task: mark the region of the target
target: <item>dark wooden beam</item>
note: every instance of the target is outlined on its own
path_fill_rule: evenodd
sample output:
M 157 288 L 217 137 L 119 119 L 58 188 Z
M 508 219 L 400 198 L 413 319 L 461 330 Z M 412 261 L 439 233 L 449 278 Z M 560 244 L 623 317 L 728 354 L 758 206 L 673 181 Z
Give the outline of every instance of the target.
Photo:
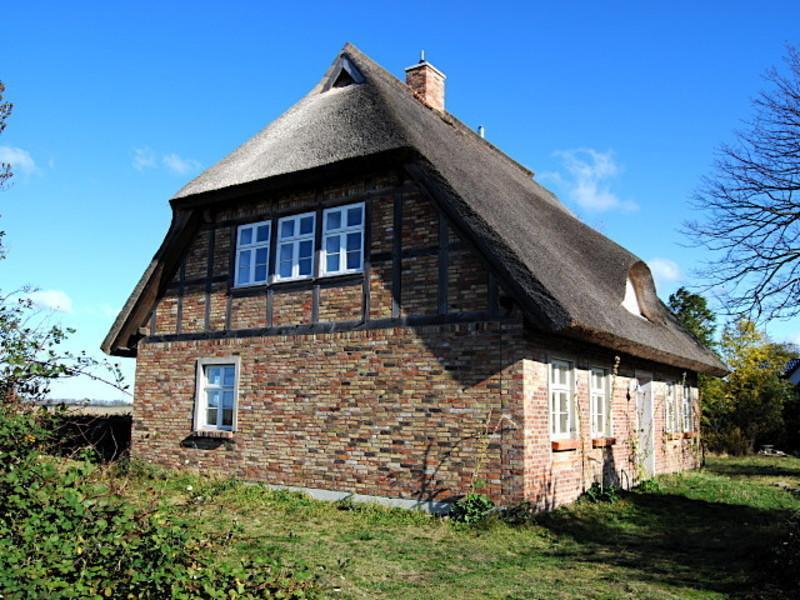
M 400 315 L 401 309 L 402 263 L 402 231 L 403 209 L 403 196 L 402 192 L 397 192 L 394 197 L 393 214 L 393 254 L 392 258 L 393 262 L 392 269 L 392 317 L 397 319 Z
M 315 226 L 314 239 L 312 251 L 312 261 L 313 277 L 315 281 L 319 280 L 321 270 L 322 254 L 323 208 L 317 207 L 315 214 Z M 312 306 L 311 323 L 317 323 L 319 318 L 320 288 L 318 281 L 313 285 L 312 292 Z M 320 194 L 317 194 L 318 202 L 318 206 L 320 202 Z
M 210 330 L 211 300 L 212 281 L 213 277 L 214 253 L 216 230 L 212 228 L 208 233 L 208 249 L 205 288 L 205 293 L 204 330 Z
M 182 332 L 182 319 L 183 305 L 184 287 L 186 263 L 185 256 L 180 265 L 179 272 L 179 282 L 176 317 L 176 333 L 179 334 Z
M 362 321 L 366 322 L 369 321 L 371 309 L 371 263 L 372 225 L 372 206 L 373 202 L 372 198 L 366 198 L 364 205 L 364 212 L 363 219 L 364 229 L 362 258 L 363 262 L 362 303 Z
M 215 331 L 191 333 L 158 335 L 145 338 L 143 343 L 159 343 L 179 341 L 191 341 L 215 339 L 259 337 L 266 337 L 280 335 L 303 335 L 333 333 L 337 332 L 373 330 L 402 327 L 419 327 L 468 323 L 507 321 L 509 317 L 498 316 L 492 318 L 487 311 L 472 311 L 474 312 L 452 313 L 445 315 L 412 315 L 396 318 L 387 318 L 371 320 L 366 323 L 360 320 L 333 322 L 321 322 L 301 325 L 243 329 L 227 331 Z
M 437 294 L 438 300 L 438 310 L 439 314 L 447 314 L 448 310 L 448 264 L 449 260 L 448 255 L 449 242 L 448 237 L 448 221 L 443 211 L 439 210 L 438 213 L 438 290 Z

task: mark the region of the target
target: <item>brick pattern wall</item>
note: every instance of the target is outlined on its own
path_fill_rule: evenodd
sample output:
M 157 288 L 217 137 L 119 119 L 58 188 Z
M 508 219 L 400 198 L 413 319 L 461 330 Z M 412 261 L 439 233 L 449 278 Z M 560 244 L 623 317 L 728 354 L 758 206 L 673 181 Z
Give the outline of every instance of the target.
M 501 289 L 497 289 L 503 320 L 488 318 L 490 273 L 476 251 L 451 225 L 446 227 L 447 252 L 440 248 L 439 211 L 419 190 L 389 174 L 355 180 L 320 190 L 287 194 L 254 202 L 224 205 L 198 234 L 155 310 L 155 335 L 185 334 L 176 340 L 145 339 L 138 347 L 132 452 L 136 456 L 171 466 L 207 469 L 267 482 L 396 497 L 440 499 L 467 492 L 475 478 L 487 482 L 484 491 L 500 502 L 530 501 L 545 509 L 572 501 L 595 480 L 630 485 L 638 476 L 635 441 L 636 415 L 628 389 L 637 368 L 654 374 L 655 455 L 657 473 L 695 467 L 697 438 L 664 435 L 663 382 L 684 377 L 675 370 L 622 356 L 613 392 L 614 445 L 594 449 L 589 431 L 589 368 L 597 366 L 612 370 L 615 358 L 612 352 L 531 332 Z M 369 320 L 438 315 L 443 284 L 448 314 L 477 314 L 473 323 L 306 334 L 236 337 L 236 330 L 309 325 L 313 320 L 315 290 L 274 287 L 237 292 L 230 290 L 235 223 L 267 219 L 287 213 L 364 200 L 369 201 L 370 229 Z M 199 358 L 241 356 L 238 429 L 232 440 L 211 440 L 192 436 L 196 365 Z M 572 361 L 575 367 L 575 398 L 579 413 L 578 448 L 554 452 L 549 434 L 548 361 L 554 357 Z M 319 286 L 318 322 L 353 322 L 363 318 L 364 285 L 350 278 L 335 286 Z M 395 207 L 401 207 L 400 254 L 396 254 Z M 202 332 L 226 332 L 222 339 L 203 338 Z M 447 265 L 447 278 L 441 286 L 438 280 L 440 266 Z

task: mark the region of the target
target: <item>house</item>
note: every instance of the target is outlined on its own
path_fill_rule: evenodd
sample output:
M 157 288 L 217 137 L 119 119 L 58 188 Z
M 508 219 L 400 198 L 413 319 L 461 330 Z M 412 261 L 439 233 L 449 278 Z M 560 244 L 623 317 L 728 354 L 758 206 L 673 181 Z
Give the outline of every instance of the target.
M 783 376 L 796 388 L 800 387 L 800 358 L 792 358 L 787 364 Z
M 502 504 L 528 500 L 545 509 L 572 501 L 595 480 L 628 485 L 654 474 L 696 467 L 699 447 L 697 373 L 724 374 L 724 365 L 680 326 L 657 297 L 650 270 L 643 261 L 580 221 L 521 165 L 445 111 L 445 76 L 426 60 L 407 68 L 404 84 L 349 43 L 311 92 L 261 132 L 182 188 L 171 201 L 173 219 L 165 238 L 101 346 L 110 355 L 137 357 L 132 454 L 153 462 L 307 490 L 318 495 L 358 494 L 406 505 L 444 501 L 477 488 Z

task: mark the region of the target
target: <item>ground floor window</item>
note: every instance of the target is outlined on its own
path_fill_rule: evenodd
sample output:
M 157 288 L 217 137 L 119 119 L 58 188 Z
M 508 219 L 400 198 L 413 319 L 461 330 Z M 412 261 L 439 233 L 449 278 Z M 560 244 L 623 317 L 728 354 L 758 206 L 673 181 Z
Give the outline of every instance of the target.
M 689 432 L 693 431 L 693 419 L 692 404 L 691 387 L 687 385 L 683 387 L 682 417 L 683 432 Z
M 198 360 L 196 397 L 195 408 L 195 430 L 215 430 L 232 431 L 235 425 L 238 390 L 238 358 L 234 357 L 227 359 L 202 359 Z
M 680 417 L 681 413 L 679 404 L 676 384 L 673 382 L 667 382 L 666 386 L 665 403 L 665 431 L 670 432 L 678 432 L 682 430 L 682 425 Z
M 572 397 L 572 364 L 566 361 L 555 360 L 550 363 L 550 413 L 551 435 L 554 439 L 571 437 L 575 431 L 574 403 Z
M 591 432 L 593 437 L 609 437 L 612 435 L 611 430 L 611 407 L 610 396 L 608 388 L 608 373 L 605 369 L 593 368 L 590 372 L 590 398 Z

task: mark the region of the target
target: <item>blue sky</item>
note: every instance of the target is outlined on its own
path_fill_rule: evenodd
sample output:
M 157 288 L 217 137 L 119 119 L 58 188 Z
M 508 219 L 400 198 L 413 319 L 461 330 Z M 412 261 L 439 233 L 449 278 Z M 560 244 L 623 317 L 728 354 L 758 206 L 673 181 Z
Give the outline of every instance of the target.
M 447 75 L 447 109 L 471 126 L 485 125 L 489 140 L 535 171 L 580 217 L 652 264 L 662 298 L 682 284 L 693 284 L 692 270 L 703 257 L 699 250 L 684 247 L 678 226 L 691 215 L 688 202 L 702 175 L 709 171 L 714 151 L 750 113 L 750 100 L 763 85 L 762 72 L 781 61 L 785 42 L 799 43 L 800 2 L 540 3 L 319 3 L 140 3 L 12 3 L 4 7 L 0 51 L 4 59 L 0 73 L 16 111 L 0 141 L 0 155 L 17 163 L 14 187 L 0 195 L 0 228 L 7 231 L 8 260 L 0 262 L 0 289 L 32 284 L 41 290 L 38 302 L 60 309 L 50 317 L 79 329 L 70 346 L 94 351 L 161 240 L 169 222 L 168 198 L 186 181 L 227 154 L 294 103 L 316 83 L 345 41 L 351 41 L 399 77 L 425 48 L 427 58 Z M 53 390 L 58 397 L 114 397 L 115 393 L 90 382 L 72 381 Z M 800 341 L 800 320 L 769 324 L 769 331 L 775 339 Z M 123 361 L 125 369 L 132 377 L 133 361 Z

